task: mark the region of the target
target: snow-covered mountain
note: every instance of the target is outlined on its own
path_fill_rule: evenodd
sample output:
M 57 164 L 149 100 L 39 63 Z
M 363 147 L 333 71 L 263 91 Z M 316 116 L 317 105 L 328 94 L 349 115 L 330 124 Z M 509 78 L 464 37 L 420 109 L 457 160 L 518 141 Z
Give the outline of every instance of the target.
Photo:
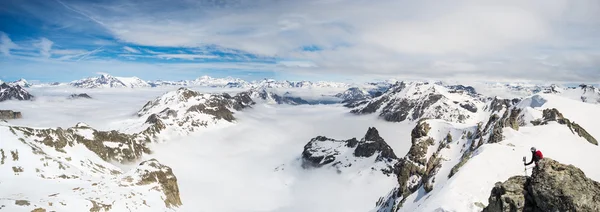
M 256 88 L 266 89 L 271 88 L 346 88 L 350 86 L 347 83 L 319 81 L 317 82 L 305 81 L 286 81 L 288 80 L 281 81 L 277 81 L 273 79 L 265 79 L 258 81 L 253 81 L 249 86 Z
M 393 175 L 397 172 L 395 170 L 398 159 L 390 146 L 380 136 L 376 128 L 369 128 L 364 137 L 360 141 L 355 138 L 344 140 L 337 140 L 321 136 L 316 137 L 306 144 L 302 153 L 302 166 L 305 168 L 320 168 L 326 166 L 334 167 L 338 172 L 356 172 L 374 170 L 372 171 L 381 172 L 386 175 Z
M 19 85 L 20 87 L 27 88 L 32 86 L 32 84 L 31 84 L 26 80 L 22 78 L 13 82 L 7 83 L 12 86 Z
M 128 132 L 143 132 L 154 135 L 160 134 L 164 130 L 184 135 L 209 126 L 230 123 L 235 121 L 234 112 L 249 107 L 255 103 L 246 91 L 232 96 L 226 93 L 220 94 L 205 94 L 182 87 L 174 91 L 168 92 L 153 100 L 148 102 L 137 113 L 138 119 L 134 120 L 130 127 L 125 130 Z
M 543 85 L 520 83 L 510 83 L 506 84 L 500 83 L 487 83 L 482 86 L 480 86 L 481 90 L 484 90 L 492 94 L 506 96 L 525 97 L 537 94 L 553 94 L 584 102 L 597 104 L 600 103 L 600 90 L 593 85 L 581 84 L 578 86 L 572 87 L 553 84 L 549 85 Z
M 0 200 L 3 209 L 10 211 L 124 211 L 171 211 L 181 205 L 177 180 L 171 169 L 155 160 L 144 161 L 134 168 L 126 171 L 112 164 L 111 162 L 135 161 L 149 151 L 145 146 L 145 141 L 138 141 L 135 136 L 119 133 L 115 131 L 98 131 L 82 123 L 69 129 L 54 128 L 46 129 L 0 125 L 0 134 L 3 138 L 0 151 L 0 181 L 9 183 L 0 183 L 3 196 Z
M 576 155 L 587 148 L 590 152 L 600 152 L 597 147 L 598 143 L 594 136 L 600 136 L 600 132 L 590 119 L 582 115 L 592 113 L 595 118 L 600 114 L 600 110 L 592 105 L 556 96 L 555 94 L 533 95 L 520 101 L 495 98 L 484 107 L 482 113 L 490 114 L 488 118 L 483 118 L 478 124 L 461 124 L 440 119 L 420 120 L 412 133 L 412 145 L 407 155 L 400 159 L 399 167 L 398 186 L 380 201 L 375 211 L 481 211 L 495 181 L 502 181 L 513 175 L 523 175 L 522 162 L 518 161 L 529 146 L 536 146 L 556 159 L 575 162 L 588 172 L 592 166 L 585 163 L 587 159 L 575 160 L 568 152 Z M 596 171 L 594 177 L 599 180 L 600 172 Z M 560 110 L 568 111 L 568 115 L 563 115 Z M 515 151 L 516 146 L 524 151 Z M 575 109 L 575 104 L 581 108 Z M 482 191 L 481 188 L 489 188 Z M 573 118 L 567 117 L 572 114 Z
M 367 114 L 376 113 L 386 121 L 401 122 L 406 120 L 417 121 L 423 118 L 443 119 L 449 121 L 463 123 L 478 120 L 479 116 L 478 112 L 484 105 L 485 98 L 469 92 L 461 87 L 447 87 L 436 84 L 425 82 L 398 82 L 387 91 L 380 96 L 375 98 L 355 102 L 346 106 L 353 108 L 351 112 L 355 114 Z
M 0 102 L 7 100 L 31 100 L 34 96 L 32 95 L 20 86 L 18 85 L 9 85 L 3 82 L 0 86 Z
M 75 87 L 82 88 L 129 88 L 146 87 L 150 87 L 150 84 L 136 77 L 115 77 L 105 74 L 100 75 L 102 76 L 88 78 L 71 82 L 70 85 Z

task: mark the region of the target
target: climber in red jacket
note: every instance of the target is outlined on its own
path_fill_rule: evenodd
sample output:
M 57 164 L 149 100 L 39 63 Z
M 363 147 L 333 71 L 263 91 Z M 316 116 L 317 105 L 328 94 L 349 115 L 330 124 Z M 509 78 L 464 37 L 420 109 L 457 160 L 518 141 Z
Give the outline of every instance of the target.
M 535 147 L 531 147 L 532 157 L 531 161 L 529 163 L 525 163 L 525 161 L 524 162 L 525 164 L 524 165 L 526 166 L 531 164 L 535 162 L 536 167 L 538 162 L 538 161 L 542 159 L 543 157 L 543 155 L 541 151 L 537 150 L 536 149 Z

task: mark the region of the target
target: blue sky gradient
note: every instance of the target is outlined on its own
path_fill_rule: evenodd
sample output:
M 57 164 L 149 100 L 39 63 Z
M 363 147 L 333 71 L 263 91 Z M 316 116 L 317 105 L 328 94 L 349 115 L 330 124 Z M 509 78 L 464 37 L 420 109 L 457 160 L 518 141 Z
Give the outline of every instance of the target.
M 231 76 L 249 80 L 268 78 L 298 80 L 366 81 L 372 79 L 425 79 L 563 82 L 578 82 L 599 83 L 600 76 L 600 2 L 593 0 L 570 1 L 558 0 L 550 3 L 540 0 L 524 1 L 510 0 L 497 3 L 467 0 L 460 0 L 452 3 L 433 1 L 384 0 L 375 2 L 356 0 L 329 1 L 325 0 L 294 1 L 290 0 L 270 0 L 180 1 L 151 0 L 142 2 L 131 0 L 56 0 L 38 1 L 4 0 L 0 2 L 0 80 L 10 81 L 22 78 L 47 82 L 69 81 L 104 73 L 120 76 L 137 76 L 146 80 L 161 79 L 170 80 L 189 79 L 204 75 L 219 77 Z

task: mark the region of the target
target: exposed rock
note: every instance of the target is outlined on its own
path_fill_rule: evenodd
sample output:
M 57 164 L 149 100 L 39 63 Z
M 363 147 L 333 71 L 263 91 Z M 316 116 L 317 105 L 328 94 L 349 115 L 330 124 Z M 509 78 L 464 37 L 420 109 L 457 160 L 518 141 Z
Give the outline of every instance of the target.
M 71 99 L 80 99 L 78 98 L 92 99 L 92 97 L 85 93 L 81 93 L 79 94 L 73 94 L 68 97 Z
M 355 108 L 350 112 L 356 114 L 366 114 L 378 112 L 380 117 L 387 121 L 394 122 L 402 122 L 407 120 L 416 121 L 424 118 L 441 119 L 449 121 L 462 123 L 471 118 L 473 111 L 477 111 L 476 103 L 480 102 L 479 97 L 475 98 L 466 92 L 459 92 L 454 90 L 457 95 L 461 95 L 468 99 L 460 104 L 454 104 L 447 95 L 447 92 L 453 91 L 445 87 L 438 85 L 425 82 L 416 82 L 410 83 L 398 82 L 379 97 L 366 101 L 368 102 L 361 101 L 347 105 Z
M 0 102 L 7 100 L 32 100 L 34 96 L 32 95 L 20 86 L 18 85 L 9 85 L 3 82 L 0 86 Z
M 600 211 L 600 183 L 587 178 L 583 172 L 575 166 L 562 164 L 549 158 L 544 158 L 538 163 L 539 169 L 534 169 L 529 189 L 538 208 L 544 211 Z
M 411 140 L 412 144 L 407 154 L 401 159 L 396 168 L 399 170 L 398 179 L 399 184 L 397 198 L 399 198 L 399 205 L 402 205 L 406 198 L 411 194 L 415 192 L 422 186 L 427 193 L 433 189 L 434 177 L 441 166 L 441 159 L 439 156 L 439 152 L 444 148 L 440 148 L 442 144 L 438 143 L 439 147 L 435 149 L 436 141 L 431 137 L 427 135 L 431 128 L 426 120 L 421 120 L 411 132 Z M 428 150 L 435 147 L 433 154 L 428 155 Z
M 463 108 L 473 113 L 476 113 L 478 110 L 476 106 L 472 103 L 470 102 L 466 102 L 468 103 L 460 103 L 459 105 Z
M 377 130 L 373 127 L 368 129 L 367 133 L 360 141 L 355 138 L 344 140 L 336 140 L 322 136 L 318 136 L 314 138 L 308 143 L 304 147 L 302 154 L 302 166 L 305 168 L 318 168 L 326 165 L 330 165 L 340 170 L 352 166 L 356 160 L 365 160 L 369 158 L 375 157 L 375 163 L 380 163 L 384 166 L 377 166 L 383 173 L 388 175 L 396 172 L 395 164 L 397 163 L 398 159 L 390 146 L 379 135 Z
M 91 200 L 90 201 L 92 204 L 92 206 L 89 211 L 92 212 L 109 211 L 112 207 L 112 205 L 105 204 L 96 202 L 97 201 Z
M 582 127 L 578 123 L 572 122 L 568 119 L 564 117 L 562 113 L 561 113 L 555 108 L 551 109 L 545 109 L 543 112 L 543 116 L 542 120 L 534 120 L 530 122 L 534 125 L 546 125 L 550 121 L 555 121 L 560 124 L 568 126 L 572 133 L 576 134 L 585 139 L 590 143 L 595 144 L 593 145 L 598 145 L 598 141 Z
M 157 183 L 160 186 L 152 188 L 162 192 L 165 196 L 164 200 L 166 207 L 170 208 L 177 207 L 182 205 L 179 194 L 179 190 L 176 177 L 173 173 L 170 167 L 164 165 L 160 163 L 155 159 L 151 159 L 143 162 L 134 170 L 126 177 L 122 178 L 126 181 L 130 181 L 126 179 L 135 179 L 135 185 L 148 185 Z
M 154 100 L 147 103 L 137 113 L 139 117 L 146 117 L 146 121 L 143 123 L 147 129 L 140 133 L 150 136 L 156 136 L 165 129 L 169 128 L 182 134 L 190 133 L 207 126 L 211 124 L 215 124 L 222 120 L 229 122 L 235 121 L 234 111 L 250 107 L 255 103 L 250 96 L 250 92 L 242 92 L 232 96 L 228 94 L 206 94 L 198 92 L 185 88 L 180 88 L 175 91 L 168 92 L 159 97 Z
M 10 110 L 0 110 L 0 119 L 17 119 L 22 118 L 22 116 L 21 112 L 17 112 Z
M 492 190 L 489 200 L 489 204 L 484 210 L 484 212 L 493 212 L 524 211 L 531 212 L 554 211 L 600 211 L 600 183 L 587 178 L 581 170 L 572 165 L 565 165 L 546 157 L 538 163 L 538 167 L 534 169 L 531 177 L 516 176 L 512 177 L 504 183 L 498 182 Z
M 29 206 L 30 204 L 31 203 L 27 200 L 15 200 L 15 204 L 21 206 Z
M 397 159 L 397 158 L 390 146 L 385 142 L 383 138 L 380 137 L 376 128 L 370 127 L 367 132 L 365 136 L 358 144 L 353 154 L 358 157 L 369 157 L 373 156 L 376 152 L 380 153 L 378 160 L 387 159 Z
M 530 183 L 528 178 L 524 176 L 515 176 L 510 178 L 504 182 L 497 182 L 491 192 L 491 194 L 488 200 L 489 204 L 486 208 L 484 208 L 483 212 L 515 212 L 519 211 L 528 212 L 542 212 L 536 208 L 535 203 L 531 201 L 532 199 L 531 195 L 527 189 Z
M 60 152 L 64 152 L 63 148 L 67 146 L 73 146 L 78 143 L 82 144 L 97 155 L 104 160 L 108 161 L 127 162 L 134 161 L 141 157 L 144 153 L 148 154 L 150 151 L 146 144 L 150 139 L 146 135 L 140 134 L 135 134 L 131 135 L 114 131 L 98 131 L 85 125 L 79 124 L 75 127 L 66 129 L 59 128 L 53 129 L 36 129 L 25 127 L 11 127 L 11 130 L 22 132 L 27 137 L 32 137 L 37 142 L 42 143 L 47 146 L 51 147 Z
M 32 212 L 46 212 L 46 209 L 42 208 L 36 208 L 31 211 Z

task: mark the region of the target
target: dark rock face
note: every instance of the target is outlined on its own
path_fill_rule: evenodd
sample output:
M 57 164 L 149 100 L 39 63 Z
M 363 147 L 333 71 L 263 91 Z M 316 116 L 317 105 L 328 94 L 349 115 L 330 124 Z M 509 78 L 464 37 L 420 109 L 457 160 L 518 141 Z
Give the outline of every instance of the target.
M 484 208 L 483 212 L 515 212 L 519 211 L 528 212 L 541 212 L 540 210 L 535 208 L 535 203 L 531 201 L 532 199 L 531 195 L 527 189 L 530 183 L 528 178 L 524 176 L 515 176 L 510 178 L 504 182 L 497 182 L 491 192 L 491 194 L 488 200 L 489 204 L 486 208 Z
M 91 99 L 93 98 L 86 93 L 82 93 L 80 94 L 73 94 L 68 97 L 71 99 L 78 99 L 80 98 Z
M 555 211 L 600 211 L 600 183 L 587 178 L 583 172 L 575 166 L 562 164 L 549 158 L 544 158 L 538 164 L 539 167 L 534 169 L 531 177 L 515 176 L 503 183 L 498 182 L 492 190 L 489 200 L 489 205 L 483 210 L 485 212 L 526 211 L 530 212 Z
M 380 156 L 379 156 L 378 160 L 387 159 L 397 159 L 397 157 L 394 153 L 390 146 L 385 142 L 383 138 L 380 137 L 378 132 L 376 128 L 370 127 L 367 132 L 364 138 L 359 142 L 353 154 L 358 157 L 369 157 L 373 156 L 376 152 L 380 152 Z
M 456 85 L 448 85 L 450 86 L 445 86 L 450 89 L 449 93 L 454 93 L 465 92 L 469 94 L 470 96 L 474 96 L 474 97 L 479 95 L 474 88 L 470 86 Z
M 360 141 L 355 138 L 344 140 L 337 140 L 321 136 L 317 136 L 304 146 L 304 150 L 302 153 L 302 166 L 305 168 L 315 168 L 330 164 L 339 169 L 346 167 L 352 166 L 352 163 L 361 158 L 368 158 L 377 155 L 375 162 L 384 162 L 388 167 L 381 171 L 386 174 L 396 173 L 394 165 L 398 159 L 390 146 L 379 135 L 378 131 L 374 128 L 369 128 L 365 136 Z M 342 153 L 352 151 L 352 155 L 342 155 Z
M 490 104 L 491 105 L 486 106 L 485 110 L 488 111 L 494 112 L 498 112 L 505 108 L 509 108 L 513 105 L 511 100 L 507 99 L 503 99 L 495 97 Z
M 22 118 L 22 116 L 21 112 L 15 112 L 11 110 L 0 110 L 0 120 L 3 119 L 17 119 Z
M 476 113 L 478 111 L 477 107 L 472 103 L 468 102 L 466 103 L 460 103 L 460 106 L 465 109 L 473 113 Z
M 540 168 L 533 170 L 531 182 L 529 189 L 537 206 L 543 211 L 600 211 L 600 183 L 587 178 L 583 172 L 575 166 L 562 164 L 549 158 L 543 158 L 539 164 Z
M 32 100 L 34 96 L 30 94 L 24 89 L 21 86 L 17 85 L 12 86 L 5 83 L 0 84 L 0 102 L 7 100 Z

